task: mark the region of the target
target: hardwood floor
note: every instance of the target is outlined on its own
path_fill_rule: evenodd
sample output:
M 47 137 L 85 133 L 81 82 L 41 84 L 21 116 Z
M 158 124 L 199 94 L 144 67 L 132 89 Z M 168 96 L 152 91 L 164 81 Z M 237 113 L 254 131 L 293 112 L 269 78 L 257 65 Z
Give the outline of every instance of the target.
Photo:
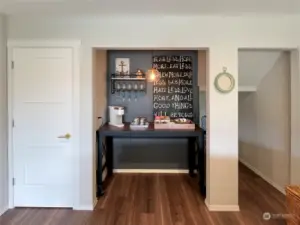
M 285 213 L 285 199 L 284 195 L 280 193 L 242 165 L 240 165 L 239 180 L 239 197 L 241 212 L 209 212 L 199 194 L 197 180 L 185 175 L 155 174 L 151 175 L 141 174 L 116 174 L 112 180 L 106 192 L 106 194 L 98 203 L 93 212 L 83 211 L 75 211 L 63 209 L 15 209 L 7 211 L 0 219 L 0 225 L 112 225 L 217 225 L 233 225 L 286 224 L 284 220 L 277 220 L 263 221 L 262 216 L 263 212 L 280 213 Z

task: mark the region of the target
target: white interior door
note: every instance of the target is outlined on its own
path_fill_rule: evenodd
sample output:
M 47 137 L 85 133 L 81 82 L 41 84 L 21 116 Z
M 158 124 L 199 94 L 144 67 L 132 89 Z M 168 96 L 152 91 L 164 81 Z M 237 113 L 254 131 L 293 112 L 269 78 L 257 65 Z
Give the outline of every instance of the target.
M 71 140 L 72 142 L 72 74 L 73 70 L 72 53 L 72 48 L 14 48 L 13 53 L 14 68 L 13 71 L 13 112 L 14 124 L 13 133 L 14 177 L 15 181 L 14 188 L 14 206 L 19 207 L 72 207 L 73 203 L 73 194 L 72 190 L 73 178 L 72 166 L 73 158 Z

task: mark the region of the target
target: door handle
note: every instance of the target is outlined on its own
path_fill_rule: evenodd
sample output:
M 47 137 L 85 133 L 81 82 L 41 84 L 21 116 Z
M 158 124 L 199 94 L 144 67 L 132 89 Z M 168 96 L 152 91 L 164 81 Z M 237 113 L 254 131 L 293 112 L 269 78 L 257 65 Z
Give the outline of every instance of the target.
M 59 136 L 58 137 L 58 138 L 63 139 L 70 139 L 71 137 L 71 136 L 68 132 L 67 134 Z

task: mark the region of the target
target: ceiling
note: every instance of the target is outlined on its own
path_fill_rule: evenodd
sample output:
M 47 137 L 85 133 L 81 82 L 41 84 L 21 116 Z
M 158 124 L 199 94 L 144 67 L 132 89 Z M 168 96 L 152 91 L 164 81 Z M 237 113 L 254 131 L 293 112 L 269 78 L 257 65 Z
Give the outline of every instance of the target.
M 182 1 L 170 0 L 92 0 L 0 0 L 0 12 L 6 14 L 24 14 L 28 13 L 32 14 L 75 13 L 92 14 L 90 13 L 103 14 L 141 14 L 182 15 L 216 14 L 228 14 L 232 15 L 249 13 L 270 14 L 295 14 L 300 13 L 300 0 L 186 0 Z

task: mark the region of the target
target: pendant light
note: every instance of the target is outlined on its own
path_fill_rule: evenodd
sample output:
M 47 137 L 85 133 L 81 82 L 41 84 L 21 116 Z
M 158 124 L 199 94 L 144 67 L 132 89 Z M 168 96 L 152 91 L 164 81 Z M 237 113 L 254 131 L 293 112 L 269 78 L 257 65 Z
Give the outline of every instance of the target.
M 147 79 L 149 82 L 153 82 L 158 80 L 160 77 L 160 73 L 157 69 L 153 68 L 152 68 L 148 70 L 147 73 Z
M 155 81 L 159 80 L 160 76 L 160 72 L 155 68 L 154 68 L 152 64 L 152 68 L 148 70 L 146 76 L 147 74 L 147 81 L 151 82 L 155 82 Z M 153 50 L 152 52 L 152 60 L 153 58 Z

